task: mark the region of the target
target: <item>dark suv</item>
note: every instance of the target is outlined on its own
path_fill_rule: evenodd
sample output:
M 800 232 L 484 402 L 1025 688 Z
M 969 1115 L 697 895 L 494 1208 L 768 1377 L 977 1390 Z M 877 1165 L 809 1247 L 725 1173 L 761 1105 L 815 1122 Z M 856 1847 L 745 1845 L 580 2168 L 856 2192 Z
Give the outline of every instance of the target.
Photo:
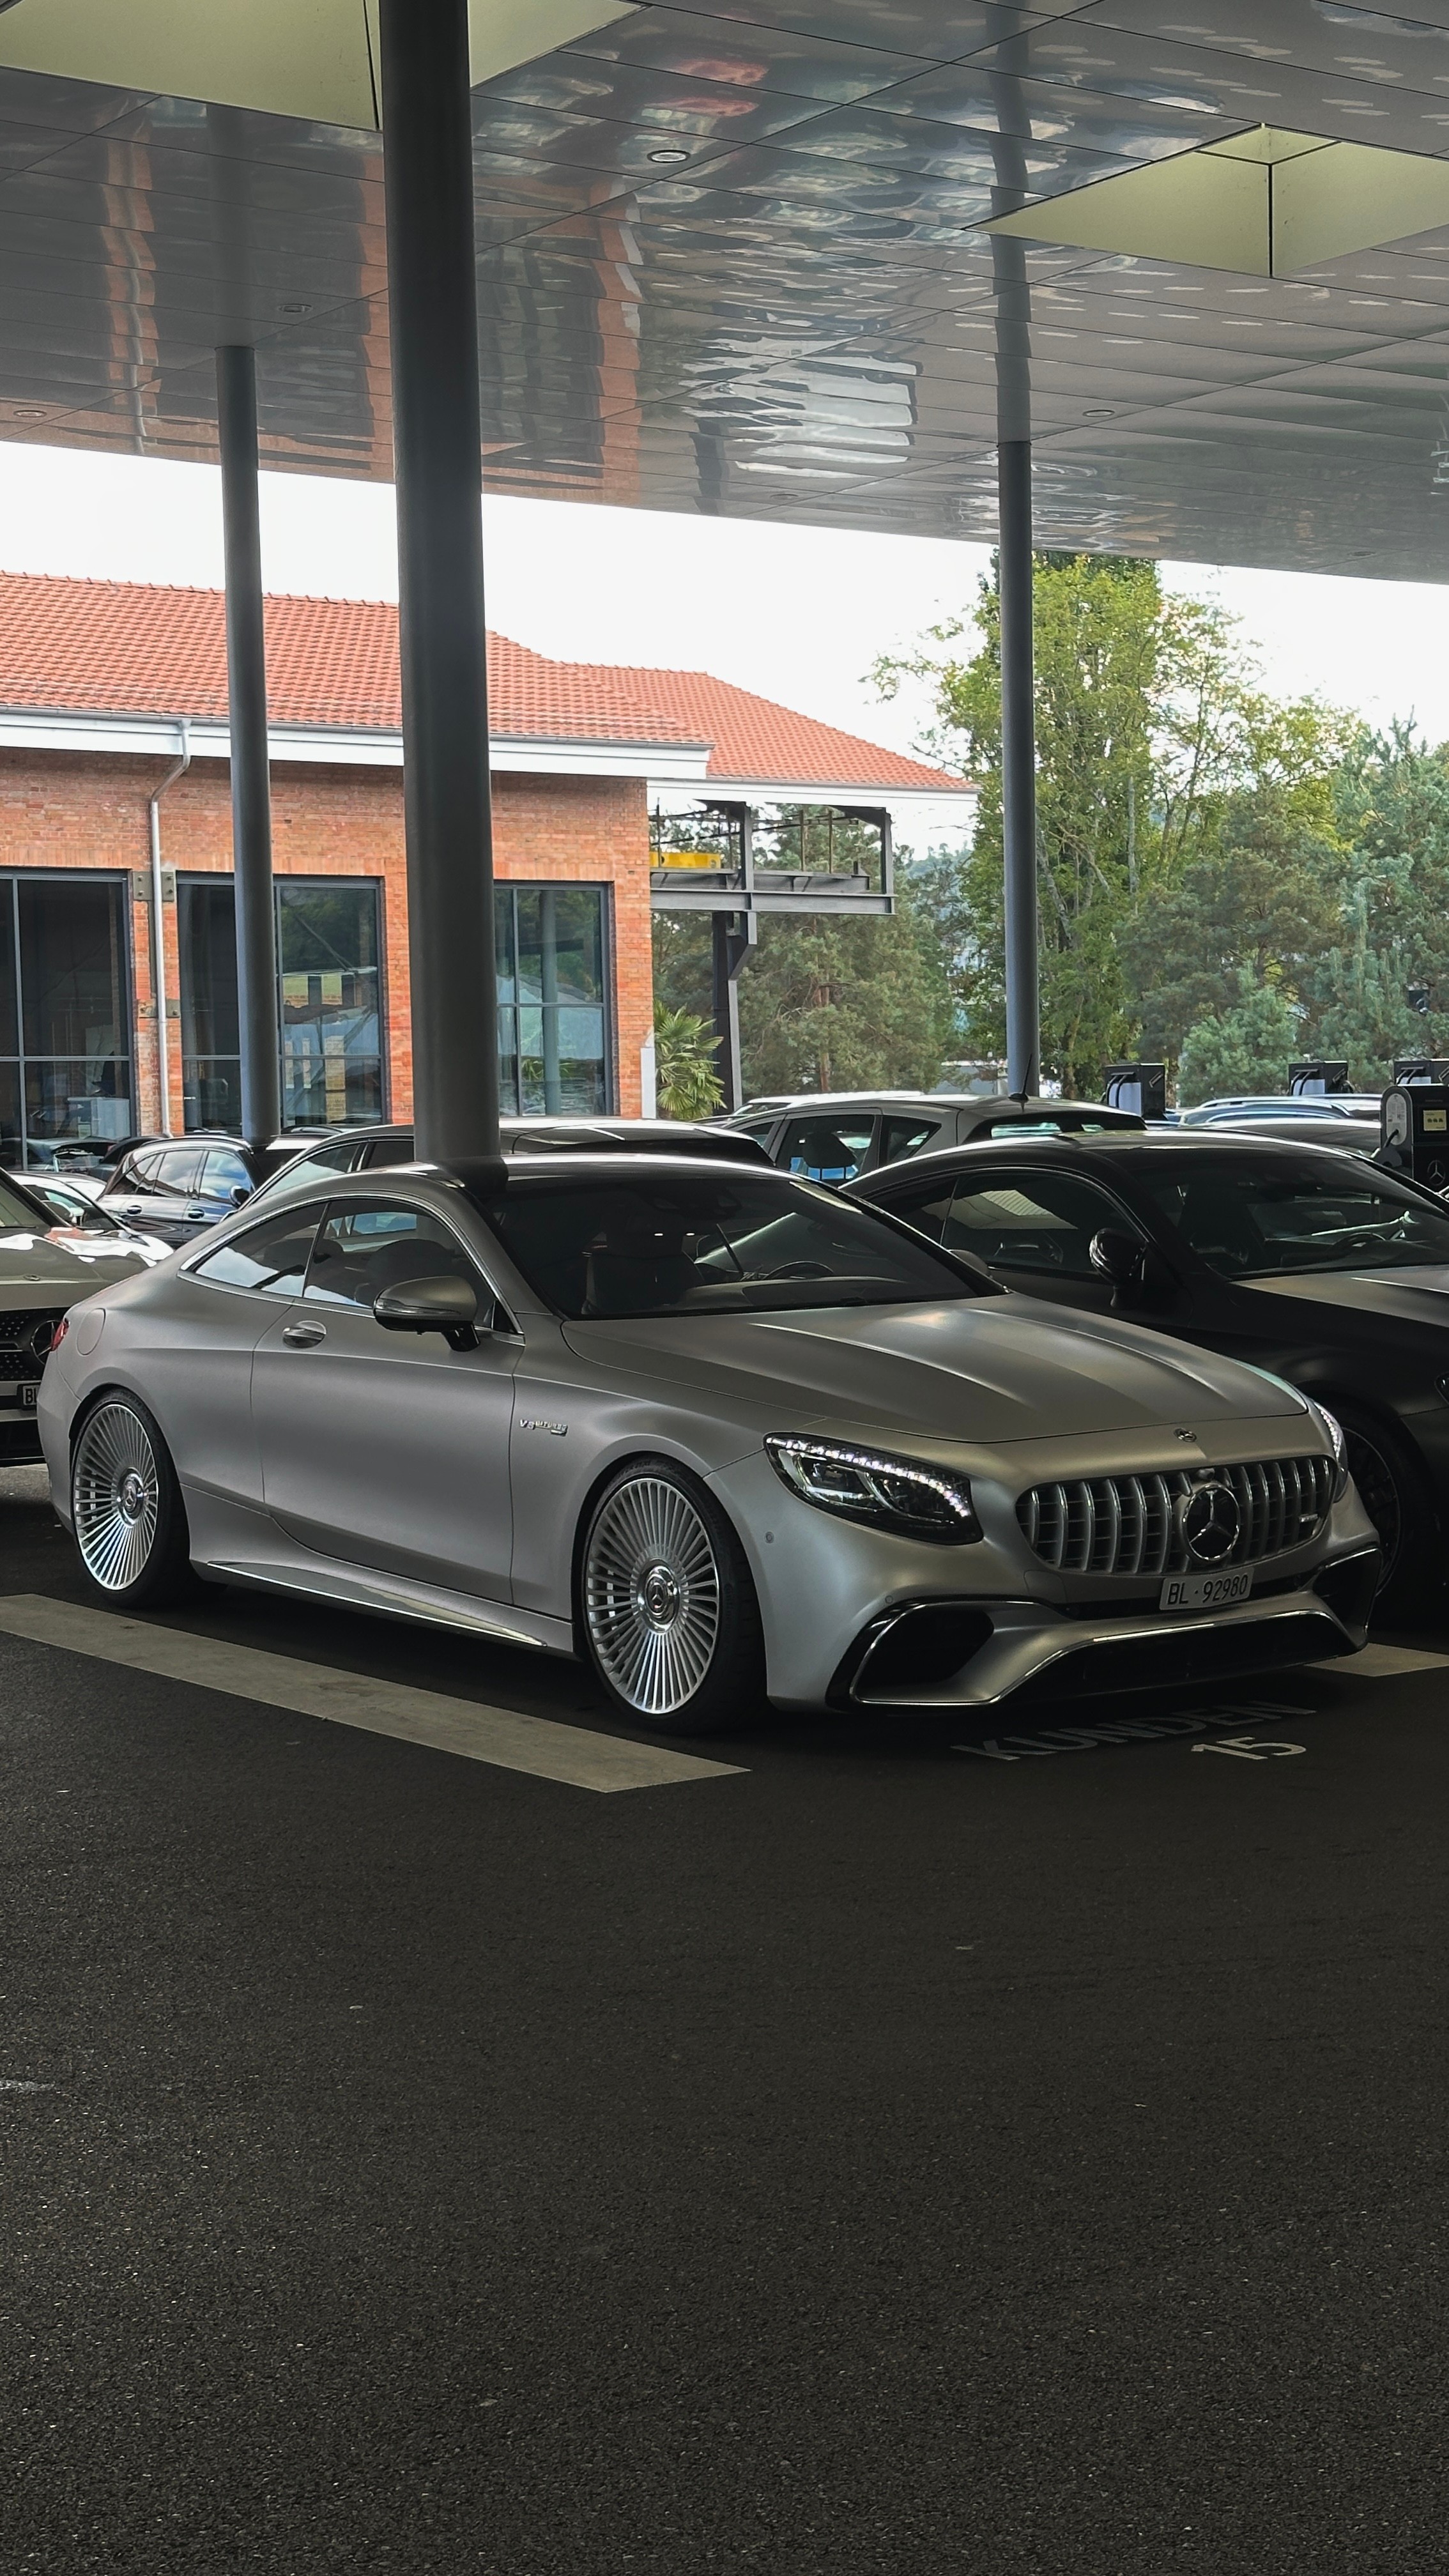
M 250 1147 L 228 1134 L 197 1134 L 182 1138 L 152 1138 L 127 1146 L 100 1195 L 104 1207 L 123 1222 L 174 1245 L 185 1244 L 243 1204 L 265 1180 L 296 1158 L 308 1139 L 290 1134 L 263 1148 Z
M 756 1139 L 770 1160 L 791 1173 L 836 1186 L 894 1163 L 970 1142 L 1009 1136 L 1142 1132 L 1145 1123 L 1138 1115 L 1099 1104 L 1050 1099 L 942 1093 L 882 1092 L 756 1099 L 709 1132 L 743 1134 Z

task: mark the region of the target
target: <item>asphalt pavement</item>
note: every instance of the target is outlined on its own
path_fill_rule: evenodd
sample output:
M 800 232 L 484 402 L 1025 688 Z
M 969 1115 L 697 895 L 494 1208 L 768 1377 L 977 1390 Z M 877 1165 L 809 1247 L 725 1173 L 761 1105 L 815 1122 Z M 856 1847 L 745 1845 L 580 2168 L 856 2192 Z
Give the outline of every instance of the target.
M 158 1625 L 208 1642 L 208 1685 L 0 1630 L 0 2176 L 0 2564 L 28 2576 L 455 2571 L 500 2576 L 878 2576 L 1220 2576 L 1435 2569 L 1449 2564 L 1443 2405 L 1449 2018 L 1449 1665 L 1379 1656 L 1372 1673 L 1285 1675 L 1226 1704 L 1188 1696 L 999 1728 L 743 1718 L 709 1770 L 606 1793 L 246 1695 L 256 1654 L 378 1683 L 618 1739 L 580 1670 L 454 1638 L 231 1593 Z M 32 1476 L 0 1478 L 0 1594 L 78 1603 L 70 1555 Z

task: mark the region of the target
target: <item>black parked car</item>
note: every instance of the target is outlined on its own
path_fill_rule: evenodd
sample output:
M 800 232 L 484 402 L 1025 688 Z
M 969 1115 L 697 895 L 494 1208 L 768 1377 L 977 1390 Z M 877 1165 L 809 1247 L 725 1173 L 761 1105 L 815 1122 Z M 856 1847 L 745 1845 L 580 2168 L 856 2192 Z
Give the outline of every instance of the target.
M 309 1138 L 298 1134 L 286 1135 L 266 1147 L 254 1148 L 227 1134 L 197 1134 L 182 1138 L 152 1138 L 129 1145 L 116 1163 L 98 1202 L 124 1223 L 175 1246 L 187 1243 L 242 1205 L 264 1181 L 294 1159 Z
M 757 1140 L 770 1161 L 793 1174 L 837 1187 L 865 1172 L 978 1139 L 1018 1133 L 1140 1132 L 1146 1123 L 1134 1114 L 1101 1104 L 1052 1099 L 902 1091 L 871 1093 L 819 1093 L 756 1099 L 709 1129 L 710 1134 L 742 1134 Z
M 1449 1206 L 1433 1194 L 1345 1152 L 1219 1134 L 1181 1131 L 973 1145 L 853 1182 L 848 1193 L 883 1207 L 948 1247 L 973 1252 L 1003 1285 L 1073 1308 L 1110 1312 L 1267 1369 L 1321 1401 L 1343 1424 L 1352 1472 L 1384 1545 L 1384 1605 L 1402 1610 L 1442 1580 L 1444 1524 L 1449 1517 Z

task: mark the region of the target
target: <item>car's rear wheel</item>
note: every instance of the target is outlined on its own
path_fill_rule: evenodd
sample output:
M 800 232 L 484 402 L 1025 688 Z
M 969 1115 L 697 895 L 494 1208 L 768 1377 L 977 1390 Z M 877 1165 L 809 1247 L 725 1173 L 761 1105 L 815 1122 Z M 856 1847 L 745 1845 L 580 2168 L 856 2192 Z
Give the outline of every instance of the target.
M 609 1480 L 593 1503 L 580 1556 L 578 1617 L 592 1667 L 609 1701 L 630 1720 L 672 1734 L 704 1734 L 742 1721 L 759 1702 L 764 1686 L 764 1655 L 759 1610 L 748 1565 L 733 1527 L 701 1483 L 664 1459 L 634 1460 Z
M 73 1446 L 71 1486 L 73 1524 L 82 1566 L 91 1589 L 112 1608 L 156 1607 L 184 1597 L 196 1587 L 189 1556 L 189 1534 L 179 1481 L 161 1432 L 146 1407 L 130 1395 L 115 1394 L 101 1398 L 83 1418 Z
M 1434 1506 L 1427 1476 L 1404 1436 L 1369 1410 L 1329 1397 L 1327 1401 L 1344 1430 L 1348 1466 L 1364 1506 L 1378 1533 L 1384 1558 L 1375 1613 L 1381 1617 L 1407 1616 L 1422 1604 L 1435 1579 Z

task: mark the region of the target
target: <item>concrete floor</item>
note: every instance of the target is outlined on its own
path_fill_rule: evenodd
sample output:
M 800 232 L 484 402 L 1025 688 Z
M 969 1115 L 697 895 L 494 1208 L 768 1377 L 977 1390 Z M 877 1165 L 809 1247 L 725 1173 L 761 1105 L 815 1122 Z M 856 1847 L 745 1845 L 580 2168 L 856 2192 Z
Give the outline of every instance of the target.
M 762 2576 L 1145 2576 L 1429 2569 L 1449 2562 L 1442 2413 L 1449 1956 L 1447 1671 L 1286 1678 L 1226 1710 L 1185 1699 L 1137 1714 L 1187 1731 L 1073 1751 L 1039 1730 L 1015 1761 L 953 1747 L 954 1728 L 752 1722 L 718 1752 L 737 1774 L 604 1796 L 0 1634 L 0 2111 L 5 2293 L 0 2306 L 0 2551 L 5 2567 L 57 2576 L 453 2570 L 512 2576 L 759 2570 Z M 171 1627 L 588 1727 L 606 1725 L 579 1670 L 379 1623 L 220 1594 Z M 78 1598 L 68 1547 L 23 1471 L 0 1484 L 0 1591 Z

